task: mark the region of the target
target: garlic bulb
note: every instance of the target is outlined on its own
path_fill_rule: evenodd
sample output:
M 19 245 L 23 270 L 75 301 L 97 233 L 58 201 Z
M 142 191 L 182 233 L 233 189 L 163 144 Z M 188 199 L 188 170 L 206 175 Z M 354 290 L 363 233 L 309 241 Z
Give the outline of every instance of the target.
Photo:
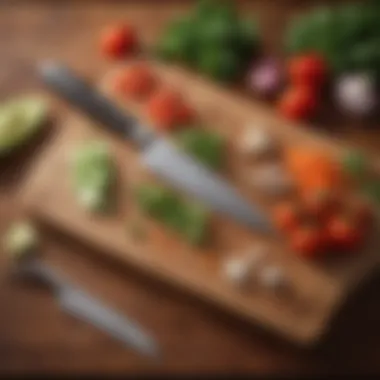
M 240 150 L 244 155 L 253 157 L 257 158 L 261 158 L 275 153 L 276 149 L 276 145 L 273 138 L 265 131 L 261 129 L 252 127 L 253 126 L 247 126 L 242 134 L 240 138 Z
M 335 93 L 336 101 L 341 108 L 348 113 L 360 116 L 365 116 L 374 111 L 377 103 L 376 93 L 374 81 L 367 75 L 363 73 L 358 74 L 348 74 L 339 78 L 336 84 Z

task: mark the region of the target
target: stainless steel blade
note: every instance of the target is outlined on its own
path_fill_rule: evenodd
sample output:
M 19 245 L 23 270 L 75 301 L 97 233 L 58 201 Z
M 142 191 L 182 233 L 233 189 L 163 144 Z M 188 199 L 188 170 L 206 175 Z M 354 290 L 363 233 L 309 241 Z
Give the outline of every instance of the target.
M 158 357 L 159 350 L 154 340 L 143 331 L 143 329 L 134 322 L 103 304 L 98 300 L 76 287 L 70 284 L 55 270 L 38 259 L 31 259 L 19 265 L 18 274 L 36 278 L 51 287 L 63 310 L 77 318 L 85 321 L 104 331 L 115 338 L 145 355 Z
M 167 140 L 160 138 L 149 133 L 149 129 L 139 124 L 136 119 L 125 114 L 107 99 L 65 67 L 54 63 L 48 63 L 40 67 L 39 71 L 43 81 L 47 84 L 61 96 L 79 108 L 89 116 L 110 129 L 118 132 L 125 138 L 134 141 L 141 150 L 145 164 L 155 173 L 177 189 L 194 197 L 215 211 L 231 216 L 237 221 L 250 227 L 267 233 L 274 231 L 272 225 L 258 206 L 253 206 L 242 197 L 225 179 L 210 171 L 182 152 Z
M 158 357 L 159 352 L 156 344 L 153 339 L 143 332 L 140 326 L 123 316 L 107 307 L 100 302 L 89 295 L 77 289 L 67 286 L 59 291 L 60 304 L 64 310 L 76 317 L 84 320 L 103 330 L 115 338 L 132 347 L 141 353 L 145 355 Z
M 157 139 L 147 147 L 143 152 L 142 159 L 145 164 L 155 173 L 166 180 L 174 187 L 203 202 L 218 212 L 226 214 L 233 217 L 238 221 L 252 228 L 260 230 L 263 232 L 269 233 L 274 231 L 271 223 L 266 217 L 263 211 L 247 202 L 226 180 L 216 174 L 211 172 L 191 158 L 183 153 L 166 139 Z

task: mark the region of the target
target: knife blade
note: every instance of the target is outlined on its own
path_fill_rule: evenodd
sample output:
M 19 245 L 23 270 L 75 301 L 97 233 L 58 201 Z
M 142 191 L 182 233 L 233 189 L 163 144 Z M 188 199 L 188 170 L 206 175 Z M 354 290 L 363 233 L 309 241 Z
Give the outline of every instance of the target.
M 21 265 L 18 270 L 20 274 L 31 276 L 38 279 L 48 285 L 53 289 L 54 293 L 57 298 L 62 309 L 71 315 L 88 323 L 104 331 L 116 339 L 133 348 L 142 354 L 154 357 L 158 357 L 159 351 L 155 341 L 139 326 L 134 322 L 117 312 L 111 309 L 98 300 L 77 287 L 71 284 L 52 268 L 39 260 L 35 259 Z
M 112 103 L 102 94 L 68 68 L 57 63 L 49 62 L 39 66 L 39 73 L 44 83 L 67 101 L 78 108 L 88 116 L 103 125 L 117 132 L 137 145 L 140 150 L 142 161 L 151 171 L 171 185 L 172 187 L 193 197 L 215 211 L 229 216 L 249 227 L 265 233 L 269 233 L 274 231 L 272 224 L 258 205 L 253 205 L 246 200 L 221 176 L 207 169 L 194 159 L 183 152 L 168 140 L 153 133 L 150 129 L 143 125 L 135 118 L 126 114 Z

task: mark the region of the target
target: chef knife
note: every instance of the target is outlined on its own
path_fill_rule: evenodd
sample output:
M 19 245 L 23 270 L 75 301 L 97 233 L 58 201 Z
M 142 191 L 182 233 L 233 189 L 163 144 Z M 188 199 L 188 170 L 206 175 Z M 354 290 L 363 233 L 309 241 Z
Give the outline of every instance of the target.
M 132 141 L 140 148 L 143 163 L 156 175 L 168 182 L 172 187 L 185 193 L 197 199 L 215 211 L 229 216 L 251 228 L 267 233 L 272 231 L 272 225 L 261 210 L 248 202 L 222 177 L 210 171 L 179 149 L 167 139 L 156 135 L 148 128 L 140 123 L 136 119 L 119 109 L 106 98 L 68 68 L 57 63 L 48 62 L 39 67 L 39 72 L 43 81 L 59 95 L 93 119 L 119 133 L 125 138 Z
M 76 286 L 70 284 L 55 270 L 38 259 L 32 259 L 20 264 L 17 270 L 18 275 L 23 275 L 36 278 L 52 288 L 57 298 L 62 309 L 73 316 L 86 322 L 88 322 L 141 353 L 145 355 L 158 357 L 158 348 L 155 342 L 149 335 L 145 333 L 141 327 L 124 316 L 103 304 L 98 300 L 83 291 Z

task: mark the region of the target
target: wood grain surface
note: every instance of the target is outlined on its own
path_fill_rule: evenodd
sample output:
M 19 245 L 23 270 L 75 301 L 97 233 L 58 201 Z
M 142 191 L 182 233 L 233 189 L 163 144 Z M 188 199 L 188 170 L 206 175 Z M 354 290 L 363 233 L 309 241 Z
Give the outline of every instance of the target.
M 4 255 L 0 255 L 0 306 L 0 370 L 16 372 L 49 372 L 69 373 L 78 372 L 113 373 L 222 372 L 236 372 L 312 374 L 331 372 L 378 372 L 380 368 L 378 360 L 380 349 L 378 321 L 380 317 L 378 294 L 380 283 L 377 279 L 357 295 L 335 320 L 333 333 L 321 346 L 313 350 L 300 350 L 270 338 L 258 330 L 224 316 L 198 301 L 170 289 L 163 284 L 94 258 L 88 248 L 42 225 L 44 236 L 44 257 L 66 272 L 77 282 L 124 312 L 137 319 L 155 333 L 165 352 L 162 363 L 153 363 L 131 352 L 101 333 L 62 314 L 46 291 L 9 280 L 8 263 Z M 187 6 L 185 1 L 124 2 L 120 1 L 8 1 L 0 4 L 0 38 L 3 50 L 0 59 L 1 97 L 40 87 L 34 73 L 34 66 L 39 59 L 50 58 L 60 59 L 94 78 L 109 66 L 98 54 L 96 43 L 99 30 L 104 24 L 126 18 L 144 31 L 143 37 L 148 43 L 167 19 Z M 40 155 L 51 136 L 47 133 L 21 152 L 0 163 L 0 233 L 22 212 L 15 196 L 22 180 L 35 160 Z M 259 14 L 269 49 L 278 49 L 281 31 L 287 16 L 310 3 L 306 1 L 244 1 L 241 7 Z M 361 125 L 341 127 L 338 136 L 376 153 L 380 146 L 380 135 L 374 130 L 363 130 Z M 57 108 L 65 110 L 60 103 Z

